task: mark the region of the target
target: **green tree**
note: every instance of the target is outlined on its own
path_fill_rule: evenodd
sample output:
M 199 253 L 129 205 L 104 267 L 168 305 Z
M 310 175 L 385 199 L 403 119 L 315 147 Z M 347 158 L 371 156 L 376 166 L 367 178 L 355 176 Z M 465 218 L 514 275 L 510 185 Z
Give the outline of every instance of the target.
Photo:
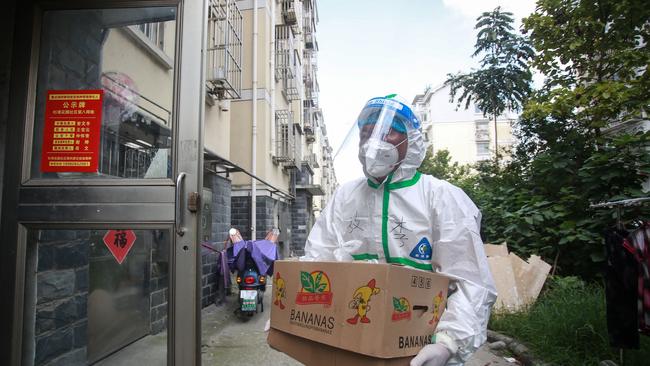
M 533 49 L 527 40 L 514 32 L 512 13 L 503 11 L 498 7 L 491 12 L 485 12 L 478 18 L 475 27 L 478 31 L 473 57 L 481 56 L 480 68 L 467 73 L 449 74 L 446 82 L 450 87 L 450 97 L 453 102 L 456 98 L 459 108 L 463 103 L 466 110 L 472 101 L 477 105 L 486 117 L 491 116 L 494 121 L 495 156 L 498 161 L 497 126 L 497 117 L 507 110 L 519 111 L 531 92 L 531 82 L 532 76 L 527 63 L 534 55 Z
M 484 234 L 491 241 L 507 240 L 511 248 L 518 252 L 540 254 L 562 274 L 573 274 L 591 279 L 598 274 L 603 257 L 602 231 L 615 223 L 613 211 L 589 209 L 589 203 L 643 196 L 640 185 L 650 177 L 649 133 L 614 133 L 610 127 L 619 123 L 627 124 L 643 118 L 650 101 L 650 76 L 647 66 L 650 62 L 650 11 L 643 0 L 613 0 L 587 1 L 539 0 L 534 14 L 524 20 L 525 29 L 538 53 L 533 64 L 547 76 L 544 88 L 534 93 L 526 103 L 517 126 L 518 143 L 512 156 L 513 160 L 501 169 L 487 166 L 480 169 L 475 200 L 484 213 Z M 625 208 L 623 220 L 648 216 L 650 211 L 647 207 Z
M 461 165 L 457 162 L 453 162 L 450 154 L 447 149 L 440 150 L 433 154 L 431 149 L 427 149 L 425 158 L 420 167 L 419 170 L 423 173 L 431 175 L 439 179 L 456 181 L 466 177 L 469 173 L 469 167 L 465 165 Z
M 558 0 L 537 0 L 537 11 L 524 20 L 524 28 L 536 48 L 541 51 L 534 61 L 534 66 L 547 76 L 545 98 L 539 99 L 533 110 L 542 109 L 547 112 L 561 109 L 566 116 L 599 135 L 601 129 L 613 121 L 637 117 L 647 110 L 650 99 L 650 76 L 647 68 L 650 63 L 650 8 L 645 0 L 562 1 Z
M 469 165 L 463 165 L 452 161 L 451 155 L 447 149 L 440 150 L 433 154 L 432 149 L 428 149 L 426 153 L 425 158 L 418 169 L 422 173 L 431 175 L 439 179 L 445 180 L 461 188 L 472 198 L 476 184 L 475 174 L 473 174 Z

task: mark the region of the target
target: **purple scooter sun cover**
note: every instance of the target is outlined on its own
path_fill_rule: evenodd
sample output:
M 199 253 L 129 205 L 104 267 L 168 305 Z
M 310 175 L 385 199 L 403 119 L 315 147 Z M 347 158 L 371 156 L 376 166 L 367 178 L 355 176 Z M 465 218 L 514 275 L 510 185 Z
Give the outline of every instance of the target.
M 277 247 L 275 243 L 267 240 L 258 240 L 254 241 L 241 241 L 234 244 L 232 248 L 232 260 L 228 260 L 231 265 L 231 270 L 245 271 L 246 256 L 250 255 L 258 269 L 260 274 L 265 275 L 273 275 L 273 262 L 278 259 Z

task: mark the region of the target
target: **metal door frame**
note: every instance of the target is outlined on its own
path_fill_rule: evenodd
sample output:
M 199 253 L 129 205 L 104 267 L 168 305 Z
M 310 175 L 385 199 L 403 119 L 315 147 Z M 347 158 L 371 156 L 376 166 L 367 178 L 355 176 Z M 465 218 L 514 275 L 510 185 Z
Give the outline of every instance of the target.
M 23 310 L 25 295 L 25 269 L 27 230 L 31 228 L 71 228 L 110 227 L 130 225 L 135 228 L 172 227 L 175 235 L 171 235 L 170 254 L 167 361 L 169 365 L 200 365 L 200 247 L 198 243 L 200 228 L 200 214 L 188 210 L 186 197 L 192 192 L 201 192 L 203 171 L 203 130 L 205 42 L 207 1 L 203 0 L 163 0 L 99 1 L 60 0 L 55 2 L 33 1 L 16 2 L 16 12 L 11 74 L 5 170 L 0 233 L 4 243 L 0 261 L 0 293 L 8 300 L 0 303 L 0 317 L 4 325 L 0 331 L 11 342 L 0 342 L 0 364 L 20 365 L 22 356 Z M 38 69 L 41 17 L 45 10 L 148 7 L 147 6 L 177 6 L 172 127 L 174 177 L 182 176 L 185 180 L 161 179 L 87 179 L 65 180 L 29 179 Z M 136 205 L 144 210 L 123 210 L 133 197 L 145 198 Z M 84 203 L 85 210 L 75 215 L 76 203 Z M 52 202 L 54 191 L 63 196 Z M 116 198 L 123 206 L 115 205 Z

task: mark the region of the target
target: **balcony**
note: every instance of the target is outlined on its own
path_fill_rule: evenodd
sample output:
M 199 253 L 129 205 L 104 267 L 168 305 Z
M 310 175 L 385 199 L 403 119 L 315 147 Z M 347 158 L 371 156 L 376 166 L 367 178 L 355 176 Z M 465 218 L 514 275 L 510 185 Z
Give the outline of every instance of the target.
M 319 122 L 322 118 L 322 113 L 320 109 L 312 107 L 308 105 L 307 101 L 305 101 L 303 106 L 304 116 L 304 131 L 307 143 L 311 143 L 315 142 L 316 138 L 315 132 L 321 123 Z
M 306 191 L 313 196 L 321 196 L 325 194 L 321 185 L 319 184 L 301 184 L 303 185 L 298 185 L 296 186 L 296 190 L 304 190 Z
M 210 0 L 208 12 L 208 44 L 206 60 L 206 79 L 208 92 L 220 99 L 237 99 L 241 97 L 242 74 L 242 37 L 243 17 L 234 0 Z
M 297 7 L 297 0 L 281 0 L 281 9 L 283 20 L 286 25 L 297 25 L 298 16 L 296 11 Z
M 324 162 L 323 161 L 323 165 L 321 168 L 321 182 L 323 186 L 328 187 L 329 185 L 329 165 Z
M 303 159 L 303 165 L 306 166 L 312 176 L 314 173 L 315 169 L 317 169 L 320 167 L 318 161 L 317 157 L 315 153 L 310 153 L 306 155 L 305 155 Z
M 300 99 L 302 90 L 302 82 L 303 82 L 301 61 L 298 51 L 294 46 L 294 31 L 287 25 L 276 25 L 275 32 L 276 32 L 275 47 L 275 79 L 282 82 L 282 91 L 286 99 L 290 102 L 294 100 Z
M 313 81 L 312 86 L 308 87 L 305 88 L 305 100 L 309 101 L 313 107 L 317 107 L 318 105 L 319 93 L 319 86 L 318 82 L 314 77 Z
M 311 11 L 305 11 L 303 18 L 303 31 L 305 46 L 306 49 L 315 50 L 317 49 L 315 37 L 315 21 L 313 15 Z
M 308 87 L 313 87 L 316 82 L 316 77 L 318 68 L 317 59 L 317 52 L 312 50 L 304 49 L 303 52 L 303 57 L 304 63 L 303 72 L 305 85 Z
M 283 88 L 282 92 L 288 102 L 294 101 L 295 100 L 299 100 L 301 96 L 302 85 L 296 77 L 291 79 L 284 79 L 282 84 Z

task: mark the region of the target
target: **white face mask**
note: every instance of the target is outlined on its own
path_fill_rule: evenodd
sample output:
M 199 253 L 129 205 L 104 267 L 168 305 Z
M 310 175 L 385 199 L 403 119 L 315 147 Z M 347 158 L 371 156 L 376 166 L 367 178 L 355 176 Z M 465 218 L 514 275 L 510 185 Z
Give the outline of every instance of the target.
M 381 140 L 370 139 L 362 145 L 359 151 L 359 159 L 364 167 L 365 172 L 369 175 L 375 178 L 381 178 L 390 174 L 401 161 L 399 161 L 399 153 L 396 147 L 408 140 L 405 139 L 397 145 L 392 144 Z

